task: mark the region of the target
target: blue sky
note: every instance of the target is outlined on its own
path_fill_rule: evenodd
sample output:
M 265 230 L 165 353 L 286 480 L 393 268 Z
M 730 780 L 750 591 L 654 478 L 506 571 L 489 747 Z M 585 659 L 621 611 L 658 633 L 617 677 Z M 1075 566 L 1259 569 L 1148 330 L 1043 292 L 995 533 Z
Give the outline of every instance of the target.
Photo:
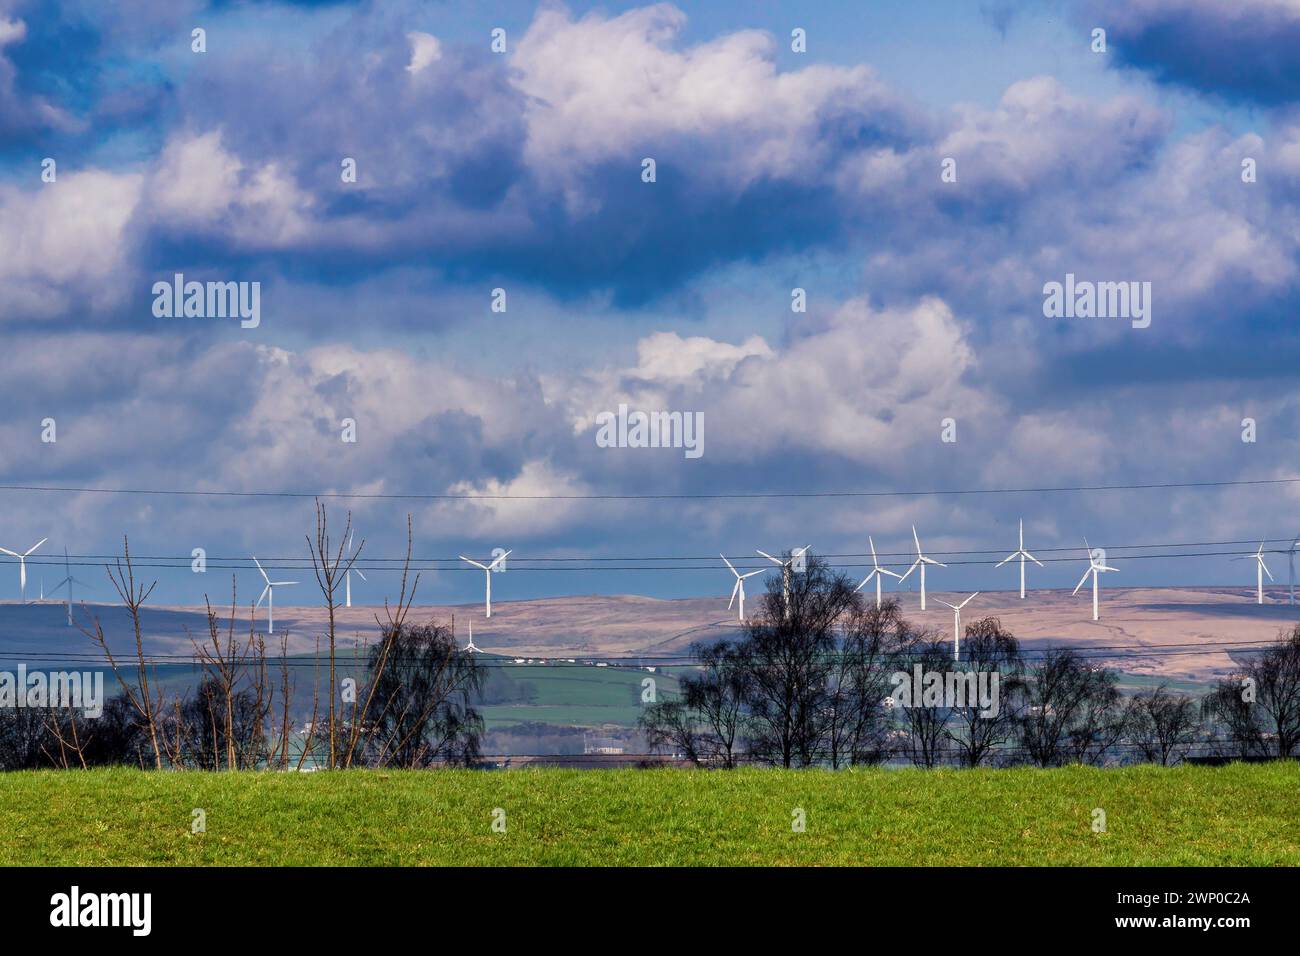
M 1025 487 L 1278 478 L 1296 474 L 1297 254 L 1300 243 L 1300 9 L 1287 0 L 1250 0 L 1228 12 L 1209 0 L 940 3 L 382 3 L 141 2 L 127 13 L 92 2 L 0 1 L 0 361 L 9 396 L 0 485 L 577 497 L 353 503 L 369 556 L 398 555 L 411 509 L 422 557 L 514 548 L 517 558 L 741 555 L 808 543 L 826 555 L 905 550 L 915 522 L 933 551 L 1011 550 L 1018 518 L 1039 548 L 1275 539 L 1295 534 L 1296 485 L 996 497 L 614 500 L 581 496 Z M 312 516 L 310 500 L 6 492 L 2 546 L 104 555 L 127 533 L 140 555 L 302 555 Z M 511 574 L 500 598 L 588 592 L 697 595 L 730 590 L 722 572 L 556 572 Z M 180 271 L 193 280 L 260 282 L 262 321 L 254 330 L 228 319 L 154 317 L 151 286 Z M 1150 282 L 1153 321 L 1045 318 L 1042 287 L 1070 273 L 1094 282 Z M 703 415 L 706 451 L 598 447 L 595 416 L 619 406 Z M 1134 560 L 1115 584 L 1249 583 L 1244 563 Z M 180 603 L 227 591 L 228 579 L 160 569 L 160 601 Z M 482 586 L 476 572 L 428 576 L 425 601 L 473 600 Z M 976 564 L 952 568 L 938 588 L 1011 587 L 1013 575 Z M 1072 586 L 1080 568 L 1052 564 L 1041 583 Z M 13 569 L 0 576 L 0 598 L 17 596 Z M 357 420 L 357 443 L 340 441 L 342 419 Z M 343 158 L 357 160 L 357 182 L 340 180 Z M 791 311 L 791 289 L 806 290 L 807 312 Z M 807 53 L 791 51 L 793 28 L 807 31 Z M 493 28 L 506 30 L 506 53 L 489 49 Z M 206 29 L 207 52 L 191 51 L 193 28 Z M 57 421 L 57 442 L 41 442 L 43 419 Z M 656 182 L 641 181 L 643 158 L 656 159 Z M 1107 30 L 1106 52 L 1091 50 L 1093 28 Z M 494 288 L 506 290 L 506 312 L 490 310 Z M 44 158 L 57 161 L 56 181 L 41 179 Z M 241 593 L 256 592 L 254 573 L 240 572 Z M 305 586 L 281 601 L 314 600 Z

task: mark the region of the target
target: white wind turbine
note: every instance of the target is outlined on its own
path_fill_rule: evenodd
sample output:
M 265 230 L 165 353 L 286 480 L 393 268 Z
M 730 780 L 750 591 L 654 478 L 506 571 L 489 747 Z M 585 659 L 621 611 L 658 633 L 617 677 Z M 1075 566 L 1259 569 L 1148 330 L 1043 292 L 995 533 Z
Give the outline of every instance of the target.
M 472 619 L 468 619 L 469 633 L 468 642 L 465 650 L 470 653 L 473 653 L 481 650 L 473 643 L 472 623 Z
M 1043 567 L 1042 563 L 1031 554 L 1025 550 L 1023 538 L 1023 520 L 1021 519 L 1019 526 L 1019 545 L 1018 550 L 1009 555 L 995 566 L 1000 567 L 1018 557 L 1020 565 L 1020 599 L 1025 599 L 1025 564 L 1026 558 Z
M 1093 609 L 1093 621 L 1099 620 L 1099 601 L 1098 596 L 1099 590 L 1098 579 L 1100 573 L 1119 570 L 1098 561 L 1085 537 L 1085 546 L 1089 559 L 1089 567 L 1081 578 L 1071 595 L 1077 595 L 1078 590 L 1082 587 L 1091 573 L 1092 577 Z
M 889 575 L 901 581 L 902 576 L 879 565 L 872 538 L 869 535 L 869 542 L 873 563 L 873 569 L 863 580 L 855 590 L 861 590 L 874 576 L 876 588 L 876 607 L 880 608 L 882 600 L 882 576 Z
M 368 581 L 363 572 L 358 568 L 353 569 L 349 563 L 348 569 L 345 574 L 345 607 L 352 607 L 351 594 L 350 575 L 355 571 L 363 581 Z M 351 555 L 354 532 L 350 532 L 347 547 L 348 554 Z
M 29 556 L 39 548 L 49 538 L 43 538 L 25 552 L 21 554 L 17 552 L 4 548 L 0 547 L 0 551 L 18 559 L 20 567 L 20 592 L 22 601 L 25 603 L 25 593 L 26 575 L 25 558 Z
M 724 555 L 720 556 L 736 578 L 728 605 L 728 611 L 736 601 L 737 595 L 739 598 L 738 621 L 744 622 L 744 604 L 745 600 L 744 579 L 762 573 L 761 569 L 741 574 Z
M 1261 541 L 1258 551 L 1252 555 L 1231 559 L 1235 561 L 1250 559 L 1256 561 L 1257 591 L 1257 604 L 1263 605 L 1263 576 L 1267 574 L 1271 583 L 1274 580 L 1264 561 L 1263 554 L 1263 541 Z
M 73 601 L 72 590 L 73 585 L 76 584 L 87 588 L 90 586 L 72 576 L 66 546 L 65 548 L 65 578 L 61 581 L 53 588 L 52 593 L 57 591 L 60 587 L 67 586 L 67 616 L 68 626 L 72 626 L 73 622 L 72 613 L 72 603 Z
M 941 600 L 938 602 L 952 609 L 954 613 L 954 661 L 959 660 L 959 643 L 961 631 L 961 609 L 981 592 L 975 592 L 969 596 L 959 604 L 953 605 Z
M 810 547 L 806 545 L 799 548 L 792 549 L 790 559 L 783 561 L 759 549 L 757 553 L 781 567 L 782 572 L 784 604 L 788 610 L 790 595 L 791 569 L 794 562 L 804 556 Z
M 255 606 L 260 607 L 263 600 L 267 600 L 268 608 L 268 634 L 273 634 L 273 605 L 274 587 L 293 585 L 300 583 L 295 581 L 271 581 L 254 555 L 253 559 L 265 582 L 265 587 Z
M 485 616 L 491 618 L 491 575 L 499 563 L 503 561 L 512 552 L 508 550 L 498 556 L 486 565 L 461 555 L 461 559 L 485 572 Z
M 926 603 L 925 568 L 928 563 L 941 567 L 947 566 L 924 555 L 921 548 L 914 524 L 912 528 L 917 552 L 917 558 L 900 580 L 905 580 L 913 571 L 919 568 L 921 609 L 926 610 Z

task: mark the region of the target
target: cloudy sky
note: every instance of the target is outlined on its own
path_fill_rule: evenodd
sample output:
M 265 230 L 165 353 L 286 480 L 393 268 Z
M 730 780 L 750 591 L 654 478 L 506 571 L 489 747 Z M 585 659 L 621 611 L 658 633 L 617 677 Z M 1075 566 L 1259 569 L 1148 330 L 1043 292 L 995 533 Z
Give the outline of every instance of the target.
M 1298 0 L 869 3 L 484 3 L 0 0 L 0 448 L 0 546 L 23 550 L 48 535 L 42 554 L 105 555 L 129 533 L 135 553 L 163 558 L 262 556 L 288 570 L 305 556 L 311 499 L 18 491 L 13 486 L 451 496 L 352 500 L 365 562 L 400 555 L 410 510 L 421 558 L 515 549 L 497 598 L 583 593 L 727 594 L 727 571 L 625 571 L 634 559 L 743 555 L 808 543 L 825 555 L 906 551 L 915 522 L 929 551 L 1011 551 L 1021 515 L 1031 550 L 1072 559 L 1037 573 L 1039 583 L 1071 587 L 1082 569 L 1082 536 L 1109 549 L 1118 584 L 1250 583 L 1249 566 L 1218 558 L 1123 559 L 1127 546 L 1279 539 L 1300 533 L 1300 484 L 1021 494 L 778 498 L 625 496 L 991 489 L 1269 480 L 1299 475 L 1300 7 Z M 1150 282 L 1152 320 L 1044 317 L 1043 285 L 1070 274 L 1092 282 Z M 619 407 L 703 414 L 704 452 L 598 446 L 596 416 Z M 154 316 L 153 284 L 179 273 L 194 281 L 260 282 L 261 320 Z M 164 604 L 229 592 L 228 573 L 157 570 Z M 423 601 L 470 601 L 482 591 L 479 574 L 448 570 L 425 577 Z M 1013 587 L 1014 572 L 956 562 L 932 587 Z M 380 601 L 394 579 L 379 571 L 358 598 Z M 281 604 L 319 599 L 305 585 L 276 596 Z M 0 598 L 18 596 L 14 570 L 0 577 Z M 256 597 L 255 573 L 243 570 L 240 595 Z M 63 574 L 34 565 L 33 583 Z

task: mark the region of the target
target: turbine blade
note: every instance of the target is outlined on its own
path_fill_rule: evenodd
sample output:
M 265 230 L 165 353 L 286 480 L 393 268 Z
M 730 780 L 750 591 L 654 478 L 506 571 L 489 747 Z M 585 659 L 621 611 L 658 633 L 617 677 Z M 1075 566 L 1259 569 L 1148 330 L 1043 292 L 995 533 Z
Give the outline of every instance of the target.
M 767 558 L 781 567 L 784 563 L 771 555 L 758 549 L 757 553 Z
M 945 601 L 936 598 L 935 600 L 938 600 L 938 602 L 954 610 L 958 610 L 959 608 Z
M 276 582 L 272 582 L 272 586 L 278 586 L 295 585 L 300 582 L 294 581 L 278 581 Z
M 43 544 L 49 539 L 47 538 L 43 538 L 30 548 L 23 556 L 29 556 Z
M 728 610 L 729 610 L 733 607 L 735 599 L 739 590 L 741 583 L 739 579 L 737 579 L 734 585 L 731 593 L 731 597 L 727 606 Z
M 906 579 L 918 566 L 921 563 L 919 559 L 913 563 L 904 574 L 900 577 L 900 581 Z
M 919 542 L 919 538 L 916 531 L 915 525 L 912 525 L 912 530 L 917 551 L 919 557 L 921 554 L 921 548 Z
M 489 567 L 494 569 L 498 563 L 502 562 L 511 552 L 512 549 L 504 552 L 496 558 L 490 563 Z
M 1032 561 L 1040 567 L 1044 567 L 1044 565 L 1035 557 L 1031 554 L 1027 552 L 1020 552 L 1027 558 Z
M 877 569 L 880 573 L 891 576 L 899 580 L 902 580 L 902 576 L 890 570 L 883 568 L 879 568 Z
M 729 560 L 724 555 L 720 554 L 721 558 L 730 570 L 739 577 L 739 575 L 735 568 Z
M 358 568 L 352 569 L 360 576 L 362 580 L 368 581 L 368 580 L 362 571 Z
M 1274 579 L 1266 565 L 1261 561 L 1260 564 L 1264 572 L 1268 577 L 1270 581 L 1273 581 Z
M 474 566 L 486 571 L 489 569 L 484 565 L 474 560 L 461 555 L 460 558 Z
M 874 543 L 872 538 L 869 534 L 869 543 L 872 557 L 873 561 L 873 565 L 879 567 L 878 563 L 876 551 L 874 547 Z
M 996 564 L 995 567 L 1000 567 L 1004 565 L 1013 559 L 1018 556 L 1019 552 L 1016 552 L 1009 555 L 1001 561 Z
M 268 582 L 255 605 L 256 608 L 260 608 L 261 604 L 273 586 Z
M 254 562 L 265 581 L 269 584 L 269 578 L 264 570 L 254 555 L 253 557 Z
M 1078 584 L 1072 593 L 1072 596 L 1077 595 L 1079 590 L 1087 580 L 1088 576 L 1094 570 L 1090 564 L 1089 570 L 1085 571 Z
M 5 548 L 0 548 L 0 552 L 16 557 L 21 557 L 18 553 Z
M 947 567 L 947 565 L 927 557 L 923 559 L 926 563 L 934 565 L 941 567 Z
M 963 607 L 981 592 L 975 592 L 962 602 L 958 607 L 959 608 Z

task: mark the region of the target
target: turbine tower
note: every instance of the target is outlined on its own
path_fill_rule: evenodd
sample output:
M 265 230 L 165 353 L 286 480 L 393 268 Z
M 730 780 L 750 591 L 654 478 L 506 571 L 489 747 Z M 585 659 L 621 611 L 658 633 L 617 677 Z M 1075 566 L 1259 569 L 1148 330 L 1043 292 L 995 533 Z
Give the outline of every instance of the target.
M 806 545 L 792 550 L 788 560 L 783 561 L 759 549 L 757 553 L 781 567 L 782 571 L 784 604 L 788 611 L 790 597 L 791 569 L 794 561 L 806 554 L 810 547 Z
M 941 567 L 947 566 L 924 555 L 921 548 L 914 524 L 912 528 L 917 552 L 917 558 L 900 580 L 904 580 L 919 567 L 921 610 L 926 610 L 926 582 L 925 569 L 927 564 L 935 565 Z
M 1090 573 L 1092 576 L 1093 608 L 1093 621 L 1099 620 L 1098 578 L 1100 573 L 1119 570 L 1098 562 L 1085 537 L 1085 546 L 1089 559 L 1089 567 L 1081 578 L 1071 595 L 1077 595 L 1078 590 L 1082 587 Z
M 876 595 L 876 608 L 880 608 L 882 600 L 882 579 L 883 575 L 889 575 L 901 581 L 902 576 L 879 565 L 873 539 L 869 535 L 869 542 L 873 564 L 873 569 L 854 590 L 861 590 L 874 576 Z
M 744 579 L 762 573 L 761 569 L 741 574 L 736 569 L 724 555 L 719 555 L 736 578 L 728 605 L 729 611 L 739 596 L 738 621 L 744 622 L 744 604 L 745 600 Z
M 300 583 L 295 581 L 271 581 L 254 555 L 253 559 L 265 582 L 265 587 L 254 608 L 260 607 L 263 600 L 267 600 L 268 610 L 268 634 L 273 634 L 273 599 L 275 587 L 294 585 Z
M 938 602 L 952 609 L 954 613 L 954 661 L 959 661 L 959 643 L 961 631 L 961 609 L 981 592 L 975 592 L 969 596 L 959 604 L 953 605 L 941 600 Z
M 68 626 L 72 626 L 73 622 L 72 613 L 72 603 L 73 601 L 72 590 L 73 583 L 85 587 L 90 587 L 84 582 L 82 582 L 71 574 L 69 557 L 65 546 L 65 578 L 61 581 L 53 588 L 52 593 L 57 591 L 60 587 L 67 586 L 67 620 Z
M 349 608 L 352 606 L 351 595 L 350 575 L 355 571 L 363 581 L 368 581 L 363 572 L 359 569 L 355 569 L 351 567 L 351 563 L 349 563 L 348 569 L 345 573 L 345 607 Z M 351 555 L 354 532 L 350 532 L 347 547 L 348 554 Z
M 0 551 L 18 559 L 20 568 L 20 593 L 22 602 L 26 604 L 25 597 L 26 571 L 25 562 L 25 558 L 29 556 L 39 548 L 49 538 L 43 538 L 25 552 L 20 554 L 20 553 L 4 548 L 0 547 Z
M 1026 558 L 1043 568 L 1043 564 L 1031 554 L 1025 550 L 1023 536 L 1023 518 L 1019 524 L 1019 545 L 1018 550 L 1009 555 L 995 566 L 1000 567 L 1018 557 L 1020 565 L 1020 600 L 1025 599 L 1025 564 Z
M 486 618 L 491 618 L 491 574 L 497 567 L 512 551 L 507 550 L 486 565 L 461 555 L 461 559 L 485 572 L 485 614 Z
M 1256 561 L 1257 593 L 1257 604 L 1263 605 L 1263 576 L 1267 574 L 1271 583 L 1274 580 L 1264 561 L 1263 554 L 1263 541 L 1261 541 L 1258 551 L 1250 556 L 1231 559 L 1235 561 L 1248 559 Z M 1292 582 L 1293 582 L 1294 561 L 1292 557 Z M 1292 598 L 1294 593 L 1294 584 L 1292 583 Z

